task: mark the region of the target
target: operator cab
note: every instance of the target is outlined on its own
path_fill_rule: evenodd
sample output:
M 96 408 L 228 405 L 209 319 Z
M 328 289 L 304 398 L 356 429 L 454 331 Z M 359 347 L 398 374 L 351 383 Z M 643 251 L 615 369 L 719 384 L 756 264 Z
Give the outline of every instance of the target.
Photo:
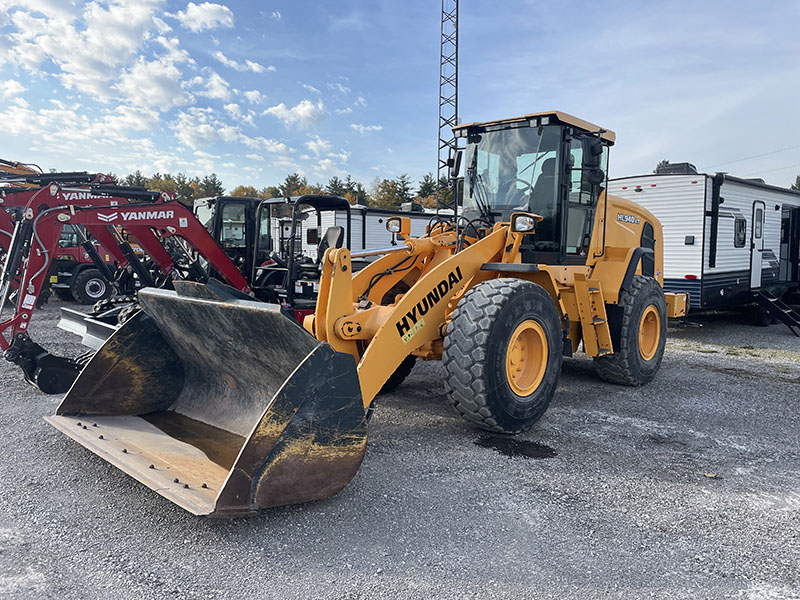
M 526 263 L 569 264 L 582 264 L 586 261 L 595 209 L 599 195 L 607 185 L 608 149 L 616 141 L 614 133 L 562 112 L 543 112 L 510 119 L 461 125 L 453 128 L 456 137 L 466 138 L 465 179 L 463 190 L 463 215 L 468 227 L 476 230 L 498 222 L 509 221 L 513 212 L 531 212 L 543 217 L 534 234 L 526 235 L 521 246 L 522 261 Z
M 218 196 L 197 199 L 194 203 L 194 214 L 241 272 L 247 277 L 252 274 L 257 258 L 253 256 L 252 249 L 255 245 L 256 226 L 255 215 L 262 199 L 250 197 Z
M 297 311 L 313 312 L 321 273 L 321 259 L 328 248 L 350 247 L 351 218 L 350 205 L 346 199 L 336 196 L 304 195 L 296 197 L 264 200 L 259 207 L 257 219 L 258 227 L 258 248 L 265 244 L 277 247 L 269 255 L 270 262 L 257 267 L 253 287 L 262 291 L 267 301 L 280 303 L 285 310 L 294 312 L 293 316 L 297 317 Z M 275 209 L 276 203 L 291 206 L 291 219 L 277 219 L 277 212 L 284 212 Z M 310 257 L 303 254 L 303 234 L 305 230 L 307 244 L 316 245 L 315 257 Z M 323 214 L 333 214 L 333 225 L 323 229 Z M 275 216 L 277 224 L 277 239 L 273 240 L 272 220 L 267 214 Z M 336 214 L 345 213 L 345 228 L 337 224 Z M 303 225 L 316 214 L 316 226 Z

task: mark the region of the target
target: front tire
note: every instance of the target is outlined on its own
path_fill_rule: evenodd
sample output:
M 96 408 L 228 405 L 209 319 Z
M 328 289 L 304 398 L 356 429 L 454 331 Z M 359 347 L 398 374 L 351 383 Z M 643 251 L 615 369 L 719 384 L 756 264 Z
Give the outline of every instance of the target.
M 93 304 L 99 301 L 110 297 L 113 291 L 111 286 L 108 282 L 97 269 L 86 269 L 75 275 L 71 288 L 72 293 L 75 299 L 83 304 Z
M 621 292 L 617 306 L 607 306 L 608 321 L 614 350 L 614 354 L 594 358 L 595 368 L 600 377 L 606 381 L 617 384 L 631 386 L 639 386 L 650 382 L 655 376 L 662 361 L 666 341 L 667 325 L 667 310 L 663 290 L 657 280 L 651 277 L 638 275 L 633 278 L 630 288 Z
M 554 395 L 560 375 L 562 360 L 562 329 L 558 310 L 550 295 L 540 285 L 514 278 L 499 278 L 477 284 L 464 295 L 453 313 L 444 341 L 443 361 L 446 373 L 445 385 L 450 403 L 467 420 L 481 428 L 500 433 L 517 433 L 527 430 L 543 415 Z

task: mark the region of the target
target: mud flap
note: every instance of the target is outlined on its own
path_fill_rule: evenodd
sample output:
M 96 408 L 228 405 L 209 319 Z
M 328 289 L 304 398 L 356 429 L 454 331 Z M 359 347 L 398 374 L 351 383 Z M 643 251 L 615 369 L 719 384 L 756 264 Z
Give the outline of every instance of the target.
M 200 283 L 174 290 L 143 289 L 138 295 L 143 310 L 117 330 L 89 362 L 53 416 L 45 420 L 95 453 L 190 512 L 200 515 L 227 516 L 245 514 L 263 508 L 328 498 L 344 488 L 358 470 L 365 451 L 367 428 L 354 357 L 336 352 L 326 343 L 320 343 L 282 313 L 279 306 L 244 300 L 220 300 L 220 294 Z

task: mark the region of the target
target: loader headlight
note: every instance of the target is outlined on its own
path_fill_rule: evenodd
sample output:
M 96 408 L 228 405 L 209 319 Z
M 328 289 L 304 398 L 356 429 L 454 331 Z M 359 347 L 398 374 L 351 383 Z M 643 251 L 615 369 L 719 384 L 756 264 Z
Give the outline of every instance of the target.
M 543 219 L 537 215 L 527 214 L 513 214 L 511 220 L 511 225 L 512 231 L 520 233 L 525 233 L 534 231 L 536 226 L 537 221 L 541 221 Z
M 406 237 L 410 234 L 410 219 L 407 217 L 393 217 L 386 220 L 386 228 L 388 232 Z

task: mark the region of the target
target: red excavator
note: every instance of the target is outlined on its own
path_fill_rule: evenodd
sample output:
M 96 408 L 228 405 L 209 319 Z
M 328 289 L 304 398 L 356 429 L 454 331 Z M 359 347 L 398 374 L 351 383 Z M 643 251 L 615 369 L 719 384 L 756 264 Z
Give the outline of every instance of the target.
M 5 350 L 5 357 L 22 368 L 27 380 L 47 393 L 59 393 L 67 390 L 85 362 L 85 357 L 74 359 L 54 356 L 32 340 L 26 331 L 36 302 L 47 282 L 46 274 L 58 250 L 59 237 L 66 226 L 87 232 L 108 250 L 120 268 L 134 271 L 144 287 L 172 287 L 176 280 L 209 281 L 210 289 L 214 289 L 216 277 L 228 285 L 218 287 L 221 295 L 228 297 L 232 289 L 243 298 L 282 299 L 287 316 L 300 320 L 314 308 L 307 308 L 294 293 L 301 280 L 320 276 L 319 261 L 296 265 L 290 256 L 287 265 L 282 264 L 282 257 L 272 251 L 270 225 L 273 208 L 279 204 L 290 204 L 296 216 L 300 207 L 311 206 L 319 210 L 337 210 L 350 205 L 342 198 L 306 196 L 295 199 L 258 200 L 253 225 L 243 227 L 241 238 L 253 241 L 241 245 L 225 241 L 221 246 L 189 209 L 165 194 L 104 184 L 79 187 L 52 185 L 28 191 L 27 203 L 15 228 L 0 283 L 2 298 L 7 299 L 17 280 L 21 291 L 16 300 L 14 314 L 9 318 L 0 317 L 0 349 Z M 121 228 L 142 248 L 160 275 L 158 282 L 152 277 L 153 269 L 144 264 L 120 233 Z M 335 226 L 320 244 L 320 257 L 328 247 L 342 247 L 344 234 Z M 106 277 L 115 277 L 85 239 L 83 247 Z M 222 222 L 222 229 L 237 239 L 235 222 Z M 246 260 L 239 261 L 238 255 L 243 253 Z M 102 338 L 114 331 L 113 326 Z

